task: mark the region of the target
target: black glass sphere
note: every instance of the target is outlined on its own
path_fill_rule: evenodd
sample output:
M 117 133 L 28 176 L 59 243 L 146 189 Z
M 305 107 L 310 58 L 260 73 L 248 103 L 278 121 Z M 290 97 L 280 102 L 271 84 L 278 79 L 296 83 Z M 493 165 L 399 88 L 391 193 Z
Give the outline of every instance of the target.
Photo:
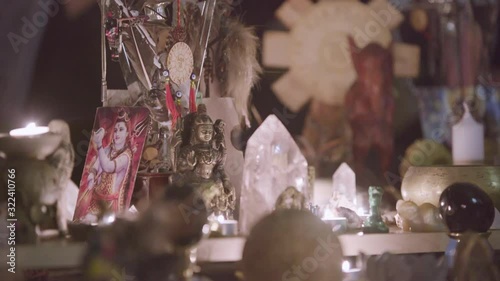
M 483 233 L 488 231 L 494 221 L 495 209 L 493 202 L 486 192 L 477 186 L 469 183 L 454 183 L 445 189 L 440 196 L 439 205 L 440 214 L 444 222 L 448 227 L 450 233 L 462 233 L 468 231 Z

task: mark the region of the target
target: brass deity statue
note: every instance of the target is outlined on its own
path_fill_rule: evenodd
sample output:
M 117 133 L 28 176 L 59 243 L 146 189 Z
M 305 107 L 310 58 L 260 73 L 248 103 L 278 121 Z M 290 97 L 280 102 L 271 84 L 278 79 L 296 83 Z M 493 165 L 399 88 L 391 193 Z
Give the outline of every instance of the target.
M 202 194 L 209 210 L 217 215 L 223 215 L 227 219 L 232 219 L 234 208 L 235 210 L 235 192 L 225 171 L 224 166 L 227 154 L 224 139 L 224 122 L 221 120 L 216 120 L 215 124 L 207 114 L 205 105 L 199 104 L 197 112 L 191 113 L 184 118 L 181 132 L 177 134 L 180 147 L 176 157 L 176 170 L 181 181 L 196 186 Z

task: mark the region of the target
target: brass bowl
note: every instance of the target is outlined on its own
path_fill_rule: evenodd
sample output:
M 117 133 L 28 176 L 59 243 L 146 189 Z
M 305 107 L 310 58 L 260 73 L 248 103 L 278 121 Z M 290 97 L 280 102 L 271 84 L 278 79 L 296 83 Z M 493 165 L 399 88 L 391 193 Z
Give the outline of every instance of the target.
M 403 179 L 401 190 L 403 199 L 412 201 L 419 206 L 427 202 L 432 204 L 438 206 L 441 193 L 450 185 L 457 182 L 468 182 L 476 185 L 485 191 L 492 199 L 496 208 L 500 211 L 500 166 L 448 166 L 438 167 L 440 166 L 428 167 L 421 166 L 419 167 L 414 166 L 409 168 Z

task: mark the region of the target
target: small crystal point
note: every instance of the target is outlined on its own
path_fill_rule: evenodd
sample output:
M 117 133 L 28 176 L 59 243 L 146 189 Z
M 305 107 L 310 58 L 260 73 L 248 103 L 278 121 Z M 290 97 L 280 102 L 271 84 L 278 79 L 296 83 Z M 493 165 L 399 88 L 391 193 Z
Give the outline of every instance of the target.
M 335 207 L 342 207 L 357 211 L 356 200 L 356 176 L 353 170 L 346 163 L 342 163 L 335 172 L 332 177 L 333 183 L 333 189 L 332 198 L 330 203 L 336 205 Z
M 260 126 L 248 140 L 245 155 L 245 159 L 243 175 L 243 183 L 241 197 L 240 220 L 240 231 L 244 234 L 248 234 L 251 228 L 264 216 L 273 211 L 277 199 L 287 187 L 292 186 L 302 193 L 305 191 L 308 183 L 308 164 L 294 140 L 282 122 L 274 115 L 270 115 Z M 303 195 L 307 197 L 308 193 Z

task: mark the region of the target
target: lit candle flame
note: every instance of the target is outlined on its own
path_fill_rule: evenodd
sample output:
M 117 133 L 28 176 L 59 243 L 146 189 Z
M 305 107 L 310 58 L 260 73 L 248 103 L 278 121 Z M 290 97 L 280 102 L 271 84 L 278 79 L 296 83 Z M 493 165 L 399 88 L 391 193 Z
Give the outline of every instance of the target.
M 349 261 L 345 260 L 344 262 L 343 260 L 342 267 L 343 272 L 346 272 L 350 270 L 351 269 L 351 265 Z
M 27 137 L 39 135 L 44 134 L 49 132 L 49 128 L 47 127 L 38 127 L 35 122 L 29 122 L 25 128 L 21 128 L 12 130 L 9 132 L 10 136 L 17 137 Z
M 224 216 L 223 215 L 219 215 L 217 218 L 217 220 L 219 223 L 223 223 L 225 220 Z

